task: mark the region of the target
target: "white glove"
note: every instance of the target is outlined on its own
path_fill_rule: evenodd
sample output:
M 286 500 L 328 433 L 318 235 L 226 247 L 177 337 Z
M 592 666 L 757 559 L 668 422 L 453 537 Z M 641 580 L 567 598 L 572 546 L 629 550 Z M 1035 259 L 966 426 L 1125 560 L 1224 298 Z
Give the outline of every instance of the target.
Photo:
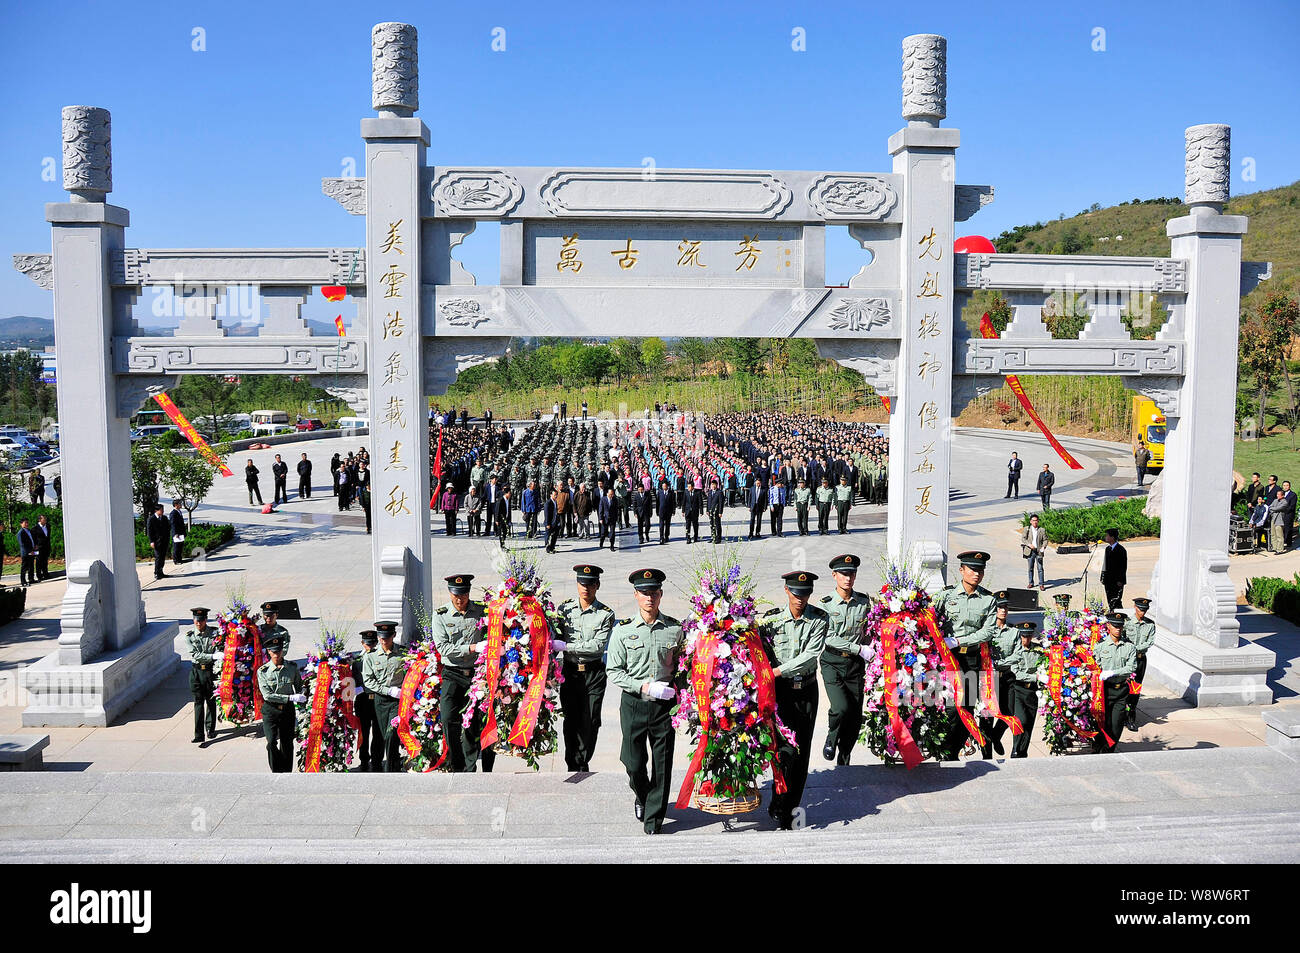
M 954 649 L 959 646 L 959 642 L 957 638 L 949 636 L 945 638 L 945 643 L 950 649 Z
M 1046 673 L 1040 672 L 1037 675 L 1037 682 L 1045 684 L 1049 682 L 1049 677 Z
M 659 681 L 654 681 L 649 684 L 647 693 L 653 698 L 660 700 L 670 700 L 675 697 L 676 691 L 673 687 L 665 682 Z
M 298 693 L 289 696 L 291 702 L 299 704 L 306 702 L 306 697 L 304 694 Z
M 400 698 L 401 692 L 400 688 L 391 686 L 385 689 L 385 694 L 390 697 L 396 699 Z
M 1100 676 L 1103 681 L 1107 680 L 1113 676 L 1114 672 L 1110 670 L 1101 670 Z
M 567 647 L 567 642 L 559 639 L 552 640 L 552 649 L 555 651 L 565 651 Z
M 864 662 L 869 662 L 876 656 L 876 649 L 873 643 L 868 643 L 861 646 L 858 653 Z
M 223 664 L 224 656 L 219 654 L 218 655 L 214 655 L 212 664 L 214 673 L 220 670 Z
M 480 653 L 486 649 L 488 645 L 487 640 L 475 643 L 471 647 L 474 652 Z

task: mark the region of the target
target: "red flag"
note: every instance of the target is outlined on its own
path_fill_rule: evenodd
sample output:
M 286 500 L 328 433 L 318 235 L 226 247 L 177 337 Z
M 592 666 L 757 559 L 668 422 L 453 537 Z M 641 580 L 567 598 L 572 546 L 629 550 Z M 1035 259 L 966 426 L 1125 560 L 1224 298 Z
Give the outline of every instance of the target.
M 887 413 L 892 413 L 890 398 L 885 395 L 880 395 L 884 408 Z
M 1082 465 L 1062 446 L 1038 415 L 1018 379 L 1016 375 L 1007 375 L 1005 380 L 1032 421 L 1044 435 L 1051 446 L 1071 469 L 1083 469 Z M 985 312 L 980 323 L 981 334 L 986 339 L 998 338 L 999 334 L 993 325 L 989 313 Z
M 346 287 L 342 285 L 328 285 L 321 288 L 322 295 L 329 301 L 338 301 L 343 299 L 346 295 Z
M 336 328 L 339 337 L 345 337 L 345 332 L 344 323 L 341 315 L 337 315 L 335 321 Z
M 440 479 L 442 475 L 442 464 L 441 460 L 442 448 L 442 434 L 440 430 L 435 458 L 433 465 L 433 475 L 436 479 Z

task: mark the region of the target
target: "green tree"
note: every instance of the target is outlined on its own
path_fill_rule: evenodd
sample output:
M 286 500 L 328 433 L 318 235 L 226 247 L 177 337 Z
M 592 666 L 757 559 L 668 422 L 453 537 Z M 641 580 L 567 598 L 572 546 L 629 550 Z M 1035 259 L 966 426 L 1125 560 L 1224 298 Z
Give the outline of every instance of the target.
M 990 301 L 987 312 L 994 328 L 1000 336 L 1004 333 L 1014 314 L 1013 308 L 1005 298 L 998 292 L 994 292 Z
M 698 378 L 700 367 L 708 361 L 714 352 L 714 343 L 712 338 L 692 338 L 678 338 L 674 347 L 677 354 L 690 364 L 692 378 Z
M 161 452 L 148 441 L 141 440 L 134 443 L 131 448 L 131 456 L 133 501 L 145 516 L 151 515 L 159 498 L 158 485 L 160 466 L 159 456 Z
M 1242 324 L 1239 339 L 1239 373 L 1252 379 L 1257 393 L 1257 429 L 1262 436 L 1264 428 L 1264 416 L 1269 392 L 1276 384 L 1278 377 L 1286 374 L 1285 359 L 1300 321 L 1300 311 L 1295 300 L 1284 293 L 1274 293 L 1266 298 Z M 1287 375 L 1288 391 L 1291 385 Z M 1295 406 L 1292 394 L 1291 407 Z
M 652 337 L 641 340 L 641 359 L 647 371 L 656 379 L 661 377 L 666 366 L 668 350 L 663 338 Z
M 1121 320 L 1134 340 L 1153 340 L 1160 329 L 1168 319 L 1168 311 L 1161 303 L 1156 295 L 1146 292 L 1139 291 L 1130 298 L 1121 316 Z
M 760 373 L 764 366 L 769 349 L 765 341 L 757 338 L 732 338 L 727 340 L 728 358 L 734 369 L 739 373 L 756 374 Z
M 1054 339 L 1076 339 L 1087 324 L 1090 316 L 1085 295 L 1062 291 L 1052 294 L 1041 313 L 1042 318 Z
M 620 385 L 626 380 L 633 377 L 644 369 L 645 365 L 643 359 L 642 342 L 635 338 L 622 337 L 611 340 L 610 345 L 614 355 L 614 368 L 617 380 Z
M 198 454 L 167 452 L 158 455 L 159 477 L 164 489 L 175 499 L 179 499 L 187 514 L 187 525 L 192 525 L 192 514 L 211 489 L 221 468 Z
M 226 431 L 221 425 L 221 418 L 231 413 L 235 400 L 236 385 L 226 382 L 222 377 L 213 375 L 195 375 L 186 377 L 173 389 L 172 397 L 179 405 L 200 410 L 202 416 L 206 418 L 214 438 L 220 440 Z

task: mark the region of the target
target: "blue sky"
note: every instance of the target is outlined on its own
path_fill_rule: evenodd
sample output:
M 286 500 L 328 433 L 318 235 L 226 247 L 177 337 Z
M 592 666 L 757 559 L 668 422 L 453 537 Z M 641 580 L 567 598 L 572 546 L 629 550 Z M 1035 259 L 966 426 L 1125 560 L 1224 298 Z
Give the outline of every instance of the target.
M 43 203 L 66 200 L 59 173 L 45 182 L 43 160 L 60 158 L 60 106 L 77 103 L 107 107 L 113 113 L 113 201 L 132 212 L 126 243 L 134 247 L 244 247 L 358 245 L 363 224 L 320 193 L 319 178 L 344 174 L 349 158 L 361 166 L 360 118 L 370 115 L 369 30 L 379 20 L 413 21 L 420 30 L 421 116 L 433 131 L 429 161 L 444 164 L 580 165 L 694 167 L 888 171 L 887 137 L 900 127 L 900 40 L 909 33 L 936 32 L 948 36 L 948 125 L 962 130 L 958 181 L 996 186 L 996 201 L 957 231 L 994 236 L 1008 227 L 1129 199 L 1182 194 L 1182 130 L 1201 121 L 1233 125 L 1234 194 L 1275 187 L 1300 178 L 1300 132 L 1295 105 L 1300 3 L 1261 1 L 1235 11 L 1221 3 L 794 4 L 790 3 L 366 3 L 194 3 L 66 2 L 49 5 L 0 0 L 1 170 L 6 187 L 0 202 L 0 314 L 52 315 L 52 296 L 9 267 L 9 255 L 50 249 Z M 481 228 L 459 256 L 483 278 L 495 269 L 494 232 Z M 858 268 L 846 238 L 828 247 L 828 281 L 841 283 Z M 490 49 L 495 27 L 505 28 L 505 52 Z M 794 29 L 804 30 L 806 51 L 791 49 Z M 1253 159 L 1255 181 L 1242 181 L 1244 159 Z M 193 51 L 195 27 L 203 30 L 204 51 Z

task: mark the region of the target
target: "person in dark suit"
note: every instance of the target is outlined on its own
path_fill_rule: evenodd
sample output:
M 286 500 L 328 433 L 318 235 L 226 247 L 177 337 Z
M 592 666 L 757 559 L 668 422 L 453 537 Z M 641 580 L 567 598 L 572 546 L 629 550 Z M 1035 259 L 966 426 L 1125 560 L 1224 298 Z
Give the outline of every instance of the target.
M 1018 498 L 1018 485 L 1021 474 L 1023 470 L 1023 461 L 1020 460 L 1017 453 L 1013 452 L 1008 463 L 1008 483 L 1007 492 L 1004 498 Z
M 509 486 L 502 488 L 499 500 L 495 508 L 494 523 L 500 546 L 504 548 L 507 535 L 511 535 L 512 525 L 512 517 L 510 491 Z
M 699 540 L 699 517 L 702 506 L 702 493 L 691 486 L 683 491 L 681 506 L 684 519 L 686 540 L 688 544 Z
M 739 484 L 738 479 L 733 469 L 728 471 L 726 485 L 727 497 L 731 505 L 735 505 L 739 498 Z
M 501 487 L 497 480 L 496 474 L 494 472 L 484 490 L 485 531 L 489 535 L 493 535 L 498 504 L 501 497 Z
M 172 505 L 172 510 L 169 515 L 169 526 L 171 537 L 172 560 L 174 565 L 180 565 L 183 561 L 183 554 L 185 539 L 188 529 L 184 513 L 181 508 L 181 501 L 173 498 Z
M 717 544 L 722 542 L 722 515 L 725 502 L 725 497 L 722 491 L 718 480 L 714 478 L 711 482 L 711 487 L 706 504 L 713 543 Z
M 254 496 L 256 496 L 256 501 L 260 506 L 263 502 L 260 493 L 260 488 L 258 478 L 259 470 L 250 458 L 247 462 L 245 469 L 246 483 L 248 488 L 250 505 L 254 503 Z
M 333 496 L 338 497 L 339 491 L 340 469 L 342 465 L 340 454 L 336 452 L 333 455 L 330 462 L 330 468 L 333 486 Z
M 47 517 L 43 514 L 38 517 L 37 525 L 33 529 L 37 547 L 37 555 L 35 568 L 37 581 L 43 581 L 49 577 L 48 564 L 52 544 Z M 0 552 L 0 560 L 2 560 L 2 552 Z
M 608 486 L 598 502 L 597 510 L 600 529 L 598 548 L 603 548 L 606 537 L 608 535 L 611 551 L 615 551 L 615 542 L 619 526 L 620 512 L 620 504 L 614 493 L 612 486 Z
M 558 503 L 559 490 L 553 490 L 545 504 L 543 512 L 545 535 L 546 542 L 545 549 L 547 553 L 555 553 L 560 531 L 562 526 L 562 515 Z
M 312 464 L 308 458 L 306 453 L 302 453 L 301 458 L 296 467 L 297 472 L 299 476 L 299 483 L 298 492 L 300 498 L 307 499 L 311 499 L 311 486 Z
M 778 475 L 769 493 L 770 517 L 770 530 L 772 535 L 779 537 L 783 536 L 783 512 L 787 501 L 787 483 Z
M 1103 563 L 1101 575 L 1101 581 L 1106 594 L 1108 611 L 1115 612 L 1122 603 L 1122 594 L 1127 581 L 1127 551 L 1119 542 L 1118 529 L 1107 529 L 1105 536 L 1106 545 L 1103 554 Z
M 274 485 L 273 504 L 288 503 L 287 490 L 287 465 L 283 461 L 280 454 L 276 454 L 271 468 L 273 475 Z
M 1297 507 L 1297 494 L 1292 491 L 1290 481 L 1283 481 L 1281 498 L 1285 504 L 1282 512 L 1283 528 L 1286 546 L 1289 550 L 1294 542 L 1294 526 Z
M 371 475 L 365 460 L 360 460 L 357 465 L 355 472 L 349 476 L 350 484 L 354 486 L 356 495 L 364 512 L 367 535 L 371 534 Z
M 155 513 L 146 521 L 146 535 L 154 555 L 154 579 L 164 578 L 163 568 L 169 550 L 170 536 L 170 523 L 164 514 L 164 505 L 160 502 L 155 505 Z M 21 545 L 22 536 L 20 531 L 19 540 Z M 24 561 L 24 573 L 26 570 L 26 561 Z
M 675 496 L 670 489 L 666 480 L 660 480 L 660 488 L 656 501 L 655 511 L 659 518 L 660 538 L 660 545 L 669 542 L 671 520 L 676 508 Z
M 750 521 L 748 539 L 762 539 L 763 517 L 768 505 L 768 496 L 766 488 L 762 483 L 755 481 L 748 489 L 746 502 L 750 513 Z
M 1043 510 L 1050 508 L 1050 497 L 1055 480 L 1055 476 L 1050 470 L 1050 465 L 1045 463 L 1042 470 L 1038 476 L 1037 481 L 1036 488 L 1040 495 Z

